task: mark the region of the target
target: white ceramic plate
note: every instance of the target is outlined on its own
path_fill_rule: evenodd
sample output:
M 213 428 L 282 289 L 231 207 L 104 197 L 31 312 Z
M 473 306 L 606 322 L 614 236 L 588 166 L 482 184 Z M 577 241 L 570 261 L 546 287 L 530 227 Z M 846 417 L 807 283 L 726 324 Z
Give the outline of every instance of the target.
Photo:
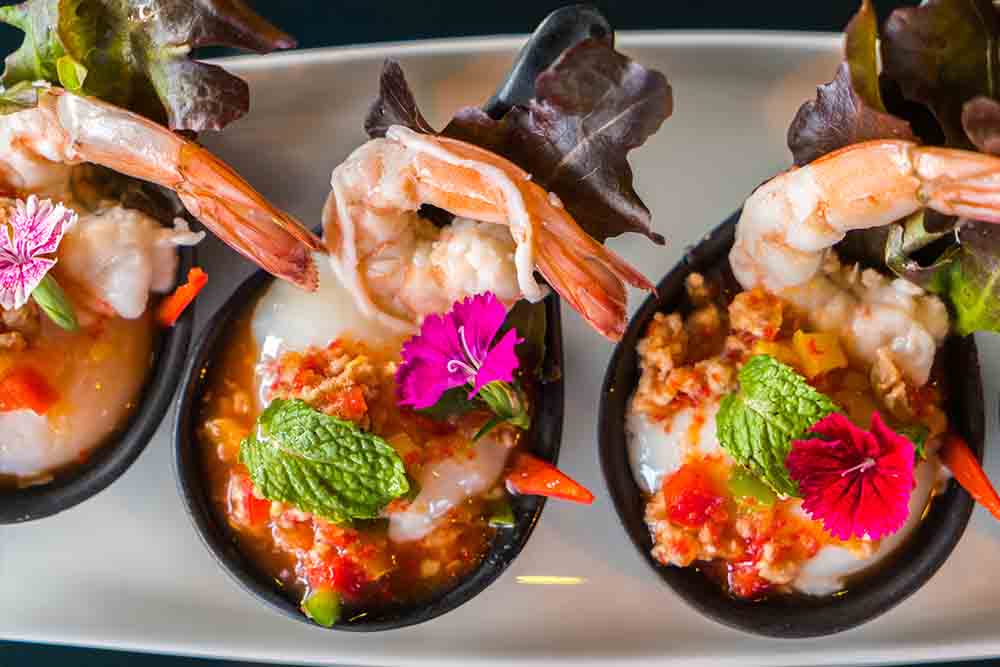
M 687 608 L 648 568 L 620 528 L 598 470 L 595 431 L 599 389 L 611 347 L 570 311 L 564 313 L 568 390 L 561 466 L 598 494 L 591 508 L 551 501 L 524 552 L 498 582 L 460 609 L 423 625 L 375 635 L 324 632 L 274 614 L 231 582 L 202 547 L 179 502 L 169 456 L 168 419 L 137 464 L 107 492 L 57 517 L 27 525 L 0 527 L 0 638 L 294 663 L 403 665 L 538 664 L 709 664 L 713 665 L 875 663 L 1000 655 L 1000 526 L 979 508 L 953 557 L 924 589 L 893 611 L 858 630 L 816 641 L 777 641 L 755 638 L 718 626 Z M 637 236 L 614 240 L 612 245 L 656 282 L 679 258 L 686 247 L 732 212 L 754 186 L 790 163 L 784 132 L 798 105 L 835 72 L 840 39 L 832 35 L 763 33 L 663 33 L 622 35 L 620 46 L 646 65 L 665 71 L 675 89 L 676 113 L 633 159 L 638 189 L 654 213 L 656 228 L 670 240 L 662 249 Z M 458 106 L 482 103 L 505 73 L 522 38 L 498 38 L 299 52 L 288 55 L 233 59 L 226 64 L 251 81 L 253 113 L 208 143 L 267 195 L 311 225 L 317 223 L 331 169 L 364 139 L 361 124 L 385 56 L 401 60 L 426 114 L 439 127 Z M 197 305 L 200 317 L 212 312 L 252 269 L 214 240 L 199 250 L 211 282 Z M 1000 337 L 981 339 L 991 441 L 998 434 L 996 399 L 1000 382 Z M 1000 480 L 1000 452 L 987 446 L 992 478 Z M 544 585 L 549 576 L 568 583 Z

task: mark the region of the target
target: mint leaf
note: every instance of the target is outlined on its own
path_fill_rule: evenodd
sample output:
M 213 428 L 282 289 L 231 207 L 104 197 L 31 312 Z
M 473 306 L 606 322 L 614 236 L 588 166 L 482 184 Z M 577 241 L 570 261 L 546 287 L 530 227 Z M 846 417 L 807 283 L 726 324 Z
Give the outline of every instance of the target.
M 407 493 L 409 485 L 403 463 L 393 448 L 377 435 L 362 431 L 353 423 L 323 414 L 302 401 L 277 399 L 271 402 L 258 419 L 255 431 L 241 443 L 240 460 L 248 469 L 255 486 L 267 499 L 292 503 L 302 510 L 339 523 L 358 518 L 376 518 L 390 501 Z
M 788 473 L 785 463 L 792 441 L 803 436 L 813 424 L 838 409 L 830 399 L 814 389 L 790 367 L 767 355 L 758 355 L 751 358 L 739 371 L 740 390 L 722 399 L 717 419 L 717 437 L 721 445 L 736 462 L 750 470 L 778 493 L 790 496 L 798 495 L 797 486 Z

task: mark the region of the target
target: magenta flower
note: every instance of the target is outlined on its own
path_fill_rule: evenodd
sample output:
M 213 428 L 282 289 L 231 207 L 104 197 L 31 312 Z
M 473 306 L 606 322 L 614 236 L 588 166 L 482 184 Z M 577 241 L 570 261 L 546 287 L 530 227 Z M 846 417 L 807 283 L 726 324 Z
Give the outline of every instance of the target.
M 22 307 L 55 263 L 54 255 L 64 234 L 76 221 L 76 214 L 61 204 L 54 205 L 49 199 L 40 200 L 34 195 L 30 195 L 26 202 L 20 199 L 16 201 L 6 225 L 0 224 L 0 307 L 10 310 Z
M 402 362 L 395 375 L 401 404 L 418 410 L 434 406 L 448 389 L 470 385 L 469 399 L 474 398 L 484 386 L 494 381 L 511 382 L 519 363 L 514 349 L 521 340 L 514 329 L 509 330 L 498 342 L 493 343 L 506 318 L 506 309 L 493 293 L 486 292 L 455 303 L 447 314 L 428 316 L 424 321 L 420 333 L 407 341 L 402 348 Z
M 870 432 L 859 428 L 842 414 L 834 413 L 817 422 L 810 430 L 820 438 L 795 440 L 785 462 L 791 477 L 797 482 L 803 501 L 803 509 L 813 518 L 821 521 L 828 532 L 842 540 L 868 535 L 872 539 L 878 539 L 899 529 L 909 516 L 909 499 L 914 487 L 914 446 L 908 439 L 887 427 L 876 411 L 872 416 Z

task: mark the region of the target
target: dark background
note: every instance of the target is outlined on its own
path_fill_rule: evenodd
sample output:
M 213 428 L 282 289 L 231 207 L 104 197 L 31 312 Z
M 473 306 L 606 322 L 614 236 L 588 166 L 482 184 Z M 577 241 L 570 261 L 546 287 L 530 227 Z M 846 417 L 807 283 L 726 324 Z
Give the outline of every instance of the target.
M 570 2 L 508 0 L 503 2 L 484 0 L 250 0 L 255 9 L 298 39 L 302 48 L 430 38 L 529 32 L 548 12 Z M 840 31 L 860 3 L 853 0 L 775 0 L 752 2 L 745 0 L 617 0 L 592 2 L 601 9 L 618 30 L 687 29 L 747 29 Z M 120 667 L 140 665 L 144 667 L 237 667 L 240 663 L 0 642 L 0 667 Z M 0 25 L 0 54 L 13 50 L 20 43 L 20 32 Z M 917 3 L 874 0 L 881 18 L 897 6 Z M 1000 661 L 977 661 L 963 665 L 1000 665 Z M 52 604 L 74 604 L 73 600 L 57 600 Z

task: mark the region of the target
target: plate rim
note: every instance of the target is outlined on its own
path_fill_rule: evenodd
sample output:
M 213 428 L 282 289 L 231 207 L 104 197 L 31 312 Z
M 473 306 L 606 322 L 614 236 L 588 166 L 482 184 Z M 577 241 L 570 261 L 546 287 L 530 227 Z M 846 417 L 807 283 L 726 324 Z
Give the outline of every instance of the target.
M 456 53 L 485 53 L 490 51 L 511 50 L 511 58 L 528 35 L 517 35 L 450 38 L 312 48 L 281 54 L 235 56 L 205 60 L 245 73 L 318 62 L 386 57 L 398 57 Z M 778 48 L 794 51 L 832 52 L 839 47 L 842 33 L 806 31 L 716 30 L 652 30 L 648 31 L 617 31 L 619 45 L 626 49 L 722 46 L 736 48 Z M 974 659 L 1000 656 L 1000 635 L 990 639 L 973 639 L 949 644 L 947 653 L 938 642 L 928 641 L 903 647 L 896 645 L 884 646 L 878 653 L 868 650 L 853 650 L 845 646 L 835 657 L 828 654 L 809 654 L 807 643 L 798 643 L 799 649 L 792 652 L 777 650 L 771 654 L 773 665 L 799 665 L 807 655 L 813 664 L 837 665 L 897 661 L 911 662 L 954 659 Z M 194 645 L 182 645 L 175 642 L 138 642 L 131 639 L 111 641 L 79 633 L 55 640 L 39 632 L 5 635 L 0 627 L 0 639 L 147 653 L 236 660 L 247 659 L 247 653 L 229 650 L 205 651 Z M 689 655 L 678 657 L 683 663 L 725 666 L 745 665 L 747 659 L 741 655 L 695 658 Z M 256 654 L 251 659 L 267 663 L 287 663 L 288 658 L 276 651 L 270 655 Z M 640 666 L 663 665 L 663 657 L 634 657 L 630 664 Z M 312 664 L 329 664 L 330 656 L 316 653 L 300 661 Z M 442 664 L 436 657 L 412 660 L 409 664 L 435 666 Z M 468 664 L 498 664 L 496 659 L 470 658 Z M 505 660 L 506 664 L 539 664 L 542 659 L 531 660 Z M 366 657 L 358 656 L 350 659 L 356 664 L 379 664 Z M 582 665 L 585 661 L 575 655 L 564 664 Z M 779 642 L 773 646 L 785 646 Z

